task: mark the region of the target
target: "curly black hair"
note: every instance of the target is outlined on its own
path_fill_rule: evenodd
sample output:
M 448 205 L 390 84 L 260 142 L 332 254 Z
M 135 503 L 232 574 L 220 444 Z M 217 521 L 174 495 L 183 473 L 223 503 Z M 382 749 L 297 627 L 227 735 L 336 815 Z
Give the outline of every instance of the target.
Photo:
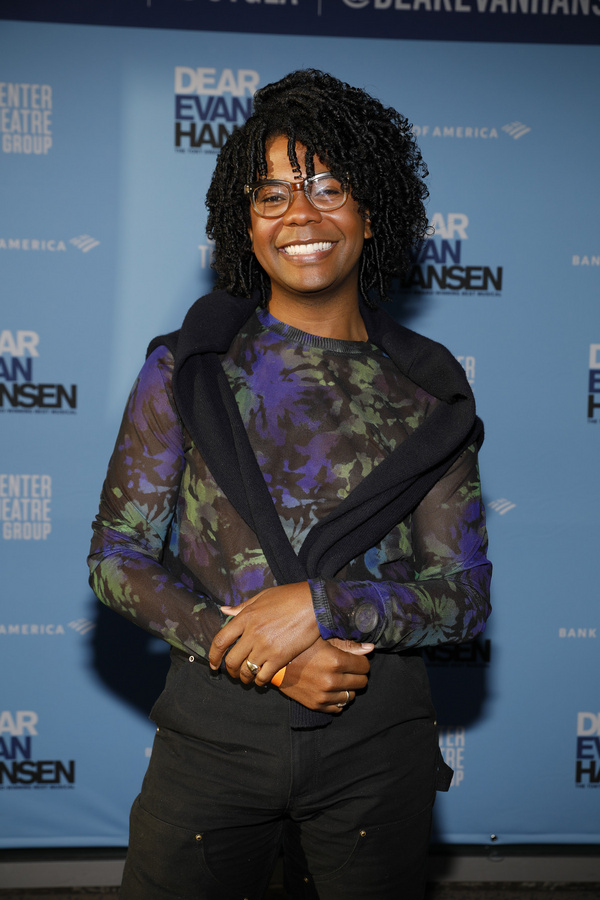
M 307 149 L 305 163 L 308 177 L 314 174 L 314 158 L 320 159 L 337 179 L 349 186 L 360 213 L 370 219 L 372 238 L 365 241 L 360 265 L 359 286 L 362 297 L 369 306 L 377 306 L 373 293 L 385 299 L 392 278 L 405 272 L 409 266 L 411 248 L 424 239 L 428 226 L 424 203 L 429 193 L 423 180 L 428 174 L 408 120 L 391 107 L 387 108 L 364 91 L 318 70 L 309 69 L 292 72 L 277 82 L 265 86 L 255 94 L 253 114 L 244 125 L 234 131 L 220 152 L 206 199 L 208 210 L 207 234 L 215 243 L 214 266 L 218 275 L 216 286 L 236 295 L 249 296 L 258 288 L 264 305 L 269 297 L 270 281 L 252 253 L 248 230 L 250 223 L 250 202 L 243 185 L 267 176 L 265 145 L 269 138 L 284 135 L 288 137 L 288 156 L 294 171 L 301 171 L 294 147 L 297 141 Z

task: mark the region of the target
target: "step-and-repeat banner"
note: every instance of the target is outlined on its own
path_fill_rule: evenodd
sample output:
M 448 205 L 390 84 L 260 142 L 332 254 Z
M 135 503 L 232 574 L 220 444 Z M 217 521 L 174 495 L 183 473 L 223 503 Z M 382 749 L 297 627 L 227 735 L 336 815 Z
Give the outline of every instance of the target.
M 167 669 L 165 647 L 96 602 L 87 585 L 86 556 L 99 493 L 125 401 L 152 336 L 177 328 L 189 304 L 211 288 L 211 247 L 206 237 L 204 198 L 219 147 L 250 112 L 255 89 L 297 67 L 317 66 L 366 89 L 410 117 L 431 172 L 429 214 L 436 233 L 417 252 L 410 275 L 391 306 L 398 320 L 448 345 L 469 374 L 488 433 L 481 461 L 493 561 L 493 615 L 484 637 L 471 645 L 430 647 L 425 652 L 439 714 L 441 747 L 455 773 L 452 789 L 436 803 L 436 841 L 459 843 L 592 843 L 600 838 L 600 625 L 598 575 L 600 484 L 600 240 L 598 182 L 600 50 L 598 0 L 315 0 L 211 1 L 171 4 L 179 16 L 196 14 L 195 22 L 161 19 L 166 4 L 148 0 L 137 16 L 112 18 L 79 23 L 0 21 L 0 261 L 2 294 L 0 316 L 0 847 L 118 846 L 126 844 L 128 810 L 143 777 L 154 729 L 146 716 Z M 479 17 L 482 32 L 439 34 L 438 20 L 455 29 Z M 526 44 L 502 31 L 509 19 L 536 35 Z M 432 40 L 412 40 L 417 21 L 430 27 Z M 333 34 L 332 8 L 339 12 L 340 32 Z

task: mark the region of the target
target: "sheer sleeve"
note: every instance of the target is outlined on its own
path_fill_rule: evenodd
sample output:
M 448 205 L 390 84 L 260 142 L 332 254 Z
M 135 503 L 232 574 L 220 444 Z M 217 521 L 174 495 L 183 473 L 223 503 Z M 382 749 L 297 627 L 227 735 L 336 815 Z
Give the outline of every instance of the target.
M 412 548 L 409 559 L 397 552 L 394 559 L 387 561 L 380 547 L 365 555 L 373 580 L 315 580 L 310 582 L 316 615 L 322 638 L 336 637 L 373 642 L 380 649 L 399 649 L 450 642 L 458 643 L 472 639 L 482 632 L 490 612 L 489 593 L 491 566 L 486 556 L 487 538 L 476 452 L 471 446 L 421 502 L 406 525 L 410 533 L 403 538 L 402 525 L 392 533 L 398 550 L 403 540 Z
M 101 601 L 143 628 L 182 650 L 205 657 L 214 636 L 225 620 L 215 600 L 193 590 L 191 585 L 179 580 L 162 565 L 163 547 L 172 530 L 184 464 L 185 435 L 174 405 L 171 386 L 173 359 L 167 348 L 159 347 L 147 360 L 131 392 L 103 486 L 98 514 L 93 524 L 93 535 L 88 563 L 90 568 L 90 584 Z

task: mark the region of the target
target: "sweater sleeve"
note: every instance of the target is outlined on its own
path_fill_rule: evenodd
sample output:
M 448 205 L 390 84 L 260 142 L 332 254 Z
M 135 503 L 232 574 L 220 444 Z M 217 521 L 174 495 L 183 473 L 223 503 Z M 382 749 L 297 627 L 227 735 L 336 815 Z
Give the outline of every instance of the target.
M 171 532 L 184 465 L 184 432 L 176 412 L 171 387 L 173 360 L 167 348 L 159 347 L 148 358 L 131 392 L 102 490 L 99 511 L 93 524 L 93 536 L 88 560 L 91 587 L 101 601 L 144 629 L 184 651 L 205 657 L 214 636 L 225 620 L 215 600 L 192 589 L 192 585 L 177 579 L 161 563 L 165 542 Z
M 389 534 L 384 542 L 365 554 L 365 562 L 374 578 L 367 580 L 310 580 L 315 612 L 322 638 L 333 637 L 373 642 L 378 649 L 401 649 L 449 642 L 460 643 L 474 638 L 483 631 L 490 611 L 489 594 L 491 566 L 486 556 L 487 538 L 476 452 L 472 446 L 464 453 L 426 496 L 408 519 Z

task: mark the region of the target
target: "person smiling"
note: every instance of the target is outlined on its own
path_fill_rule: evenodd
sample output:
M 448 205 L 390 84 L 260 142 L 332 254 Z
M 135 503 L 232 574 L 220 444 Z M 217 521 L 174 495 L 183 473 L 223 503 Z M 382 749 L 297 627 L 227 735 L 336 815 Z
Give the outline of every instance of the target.
M 288 155 L 288 138 L 284 134 L 269 138 L 266 145 L 267 179 L 247 187 L 252 200 L 250 234 L 253 255 L 270 279 L 269 311 L 283 321 L 296 317 L 295 325 L 317 335 L 349 340 L 367 340 L 367 334 L 358 309 L 358 272 L 364 241 L 371 237 L 369 219 L 359 213 L 358 204 L 331 174 L 319 157 L 313 160 L 314 176 L 306 178 L 305 148 L 298 142 L 293 152 L 299 161 L 300 173 L 294 170 Z M 275 182 L 291 187 L 289 193 Z
M 401 326 L 379 308 L 393 278 L 407 269 L 412 248 L 427 235 L 425 167 L 407 119 L 362 91 L 317 70 L 301 70 L 257 91 L 253 116 L 223 146 L 207 196 L 209 237 L 215 241 L 216 291 L 194 303 L 178 331 L 155 339 L 130 396 L 104 485 L 89 558 L 91 584 L 102 601 L 171 645 L 171 666 L 165 688 L 150 713 L 158 728 L 144 785 L 132 808 L 129 848 L 120 895 L 125 900 L 195 899 L 260 900 L 279 854 L 283 853 L 286 894 L 299 900 L 359 898 L 422 900 L 435 790 L 448 789 L 451 773 L 441 758 L 421 646 L 474 639 L 489 616 L 490 568 L 477 462 L 483 432 L 463 370 L 445 348 Z

